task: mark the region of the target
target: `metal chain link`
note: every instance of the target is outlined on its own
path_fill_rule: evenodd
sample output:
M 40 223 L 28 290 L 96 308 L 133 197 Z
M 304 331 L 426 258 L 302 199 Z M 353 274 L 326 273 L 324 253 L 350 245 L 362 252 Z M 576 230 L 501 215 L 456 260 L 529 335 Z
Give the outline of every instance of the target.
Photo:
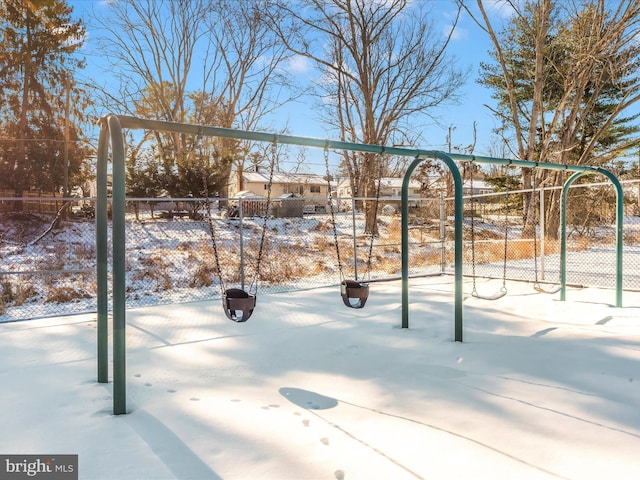
M 270 208 L 271 202 L 272 187 L 275 167 L 277 152 L 278 135 L 275 135 L 271 145 L 270 173 L 268 182 L 266 208 L 262 228 L 258 254 L 256 264 L 255 275 L 249 287 L 249 290 L 253 289 L 252 293 L 256 294 L 260 273 L 260 267 L 263 255 Z
M 330 211 L 331 215 L 331 220 L 333 228 L 334 243 L 336 252 L 337 264 L 341 283 L 345 278 L 343 272 L 343 270 L 338 243 L 338 237 L 333 194 L 331 187 L 331 177 L 329 167 L 329 154 L 328 141 L 324 148 L 324 158 L 326 170 L 326 177 L 328 186 Z

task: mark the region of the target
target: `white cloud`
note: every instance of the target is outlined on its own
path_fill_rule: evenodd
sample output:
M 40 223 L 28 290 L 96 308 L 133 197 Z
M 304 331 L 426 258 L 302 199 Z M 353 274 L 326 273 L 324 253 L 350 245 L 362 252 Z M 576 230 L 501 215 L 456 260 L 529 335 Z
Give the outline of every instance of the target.
M 463 40 L 467 39 L 469 35 L 469 31 L 465 28 L 461 27 L 457 25 L 454 30 L 452 36 L 452 40 Z M 443 26 L 443 33 L 446 37 L 451 30 L 452 26 L 451 24 Z
M 292 57 L 289 62 L 287 70 L 292 73 L 299 74 L 303 74 L 308 72 L 312 70 L 312 65 L 309 59 L 300 55 L 295 55 L 297 56 Z

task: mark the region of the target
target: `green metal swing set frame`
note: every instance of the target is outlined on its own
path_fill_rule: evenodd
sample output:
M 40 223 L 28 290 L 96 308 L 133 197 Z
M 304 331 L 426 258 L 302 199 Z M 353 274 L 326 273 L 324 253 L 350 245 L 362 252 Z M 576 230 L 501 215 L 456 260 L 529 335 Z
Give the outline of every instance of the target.
M 141 129 L 284 144 L 324 149 L 333 149 L 413 157 L 412 161 L 404 175 L 401 196 L 401 225 L 402 303 L 401 328 L 409 328 L 409 292 L 408 189 L 410 177 L 419 164 L 429 158 L 442 160 L 454 178 L 454 341 L 463 342 L 463 246 L 462 242 L 463 208 L 462 178 L 455 161 L 506 165 L 573 172 L 563 186 L 561 213 L 561 231 L 560 300 L 566 301 L 566 202 L 568 189 L 579 177 L 587 173 L 597 173 L 609 178 L 616 190 L 616 307 L 622 307 L 623 197 L 622 185 L 614 174 L 601 167 L 577 166 L 449 153 L 439 151 L 354 143 L 313 138 L 146 119 L 123 115 L 107 114 L 99 120 L 100 132 L 97 161 L 96 237 L 97 265 L 97 375 L 99 383 L 108 383 L 108 277 L 107 166 L 110 149 L 112 162 L 112 298 L 113 415 L 126 414 L 126 307 L 125 303 L 126 281 L 125 209 L 126 205 L 125 184 L 125 149 L 123 129 Z

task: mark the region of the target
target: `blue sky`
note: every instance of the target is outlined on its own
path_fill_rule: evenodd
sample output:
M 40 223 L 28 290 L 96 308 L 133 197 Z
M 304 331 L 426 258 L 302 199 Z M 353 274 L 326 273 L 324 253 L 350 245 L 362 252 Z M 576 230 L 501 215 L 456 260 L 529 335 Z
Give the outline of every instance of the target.
M 422 142 L 415 147 L 427 149 L 448 150 L 447 135 L 451 127 L 451 146 L 467 146 L 473 142 L 473 126 L 476 121 L 477 137 L 475 154 L 489 154 L 488 149 L 493 140 L 492 131 L 496 126 L 496 122 L 485 104 L 493 104 L 489 91 L 476 83 L 480 62 L 488 59 L 487 53 L 490 48 L 490 43 L 486 34 L 479 29 L 467 15 L 463 15 L 456 29 L 453 40 L 450 45 L 450 53 L 456 56 L 462 69 L 469 69 L 468 81 L 461 92 L 461 101 L 459 105 L 448 105 L 435 111 L 438 121 L 421 121 L 426 124 L 422 130 Z M 93 12 L 97 13 L 108 8 L 108 0 L 69 0 L 68 2 L 74 9 L 74 17 L 82 17 L 88 27 L 87 43 L 83 51 L 87 59 L 87 68 L 80 76 L 86 81 L 108 75 L 104 60 L 95 49 L 94 40 L 97 34 L 92 28 L 89 16 Z M 322 124 L 315 120 L 309 113 L 313 108 L 313 98 L 307 101 L 291 104 L 282 108 L 275 122 L 277 128 L 288 126 L 289 134 L 319 138 L 325 138 L 329 136 Z M 455 4 L 450 0 L 430 0 L 433 4 L 433 19 L 445 36 L 451 23 L 452 16 L 455 12 Z M 298 58 L 287 69 L 302 78 L 314 74 L 310 64 Z M 489 7 L 496 20 L 504 17 L 504 10 Z

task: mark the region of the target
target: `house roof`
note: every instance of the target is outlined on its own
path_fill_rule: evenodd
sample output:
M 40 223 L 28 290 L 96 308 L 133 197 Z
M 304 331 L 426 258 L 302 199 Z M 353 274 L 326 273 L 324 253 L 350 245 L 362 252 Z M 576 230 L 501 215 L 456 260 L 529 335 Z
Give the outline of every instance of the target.
M 279 172 L 273 172 L 273 183 L 282 184 L 302 184 L 325 185 L 327 184 L 326 180 L 321 176 L 316 174 L 300 174 L 302 173 L 295 174 Z M 270 175 L 269 172 L 245 172 L 243 174 L 244 181 L 254 183 L 268 183 Z
M 403 178 L 389 177 L 384 177 L 380 179 L 380 188 L 402 188 Z M 414 179 L 410 179 L 409 188 L 413 188 L 416 189 L 421 187 L 421 183 Z M 347 187 L 351 184 L 348 178 L 339 182 L 338 188 Z
M 494 187 L 485 181 L 476 179 L 474 179 L 473 182 L 473 186 L 474 190 L 486 190 L 493 191 Z M 463 188 L 471 188 L 471 183 L 469 179 L 463 181 Z
M 265 198 L 262 196 L 257 194 L 250 190 L 243 190 L 238 192 L 233 195 L 233 198 Z

